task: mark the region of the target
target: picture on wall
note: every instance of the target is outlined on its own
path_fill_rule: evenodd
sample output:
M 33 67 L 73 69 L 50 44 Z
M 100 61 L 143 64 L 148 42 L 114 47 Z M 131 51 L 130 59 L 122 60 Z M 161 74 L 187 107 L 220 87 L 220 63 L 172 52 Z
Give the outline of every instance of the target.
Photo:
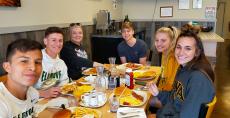
M 160 17 L 173 17 L 173 6 L 163 6 L 165 7 L 160 7 Z
M 21 4 L 20 0 L 0 0 L 0 6 L 4 6 L 15 7 L 20 7 L 21 5 Z

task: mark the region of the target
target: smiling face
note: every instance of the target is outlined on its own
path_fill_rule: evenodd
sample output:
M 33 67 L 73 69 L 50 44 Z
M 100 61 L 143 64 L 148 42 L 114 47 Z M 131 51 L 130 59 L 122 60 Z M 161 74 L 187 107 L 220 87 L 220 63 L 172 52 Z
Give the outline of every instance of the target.
M 21 86 L 26 87 L 31 86 L 35 84 L 39 78 L 42 70 L 42 54 L 40 50 L 36 49 L 37 50 L 26 51 L 28 52 L 22 52 L 17 50 L 15 53 L 8 62 L 4 62 L 3 65 L 4 68 L 8 74 L 9 79 L 6 81 L 10 81 L 9 83 L 13 84 L 16 86 Z
M 163 53 L 167 51 L 170 45 L 171 41 L 171 40 L 168 34 L 163 32 L 158 32 L 157 34 L 156 32 L 155 46 L 158 52 L 163 52 Z
M 184 66 L 189 62 L 197 55 L 196 52 L 197 52 L 196 49 L 196 42 L 194 38 L 190 37 L 180 37 L 178 40 L 177 44 L 176 45 L 175 52 L 175 56 L 179 64 L 182 64 L 180 65 Z
M 126 42 L 132 39 L 134 34 L 134 30 L 131 28 L 125 28 L 123 29 L 122 30 L 122 36 L 125 40 Z
M 52 33 L 50 34 L 46 37 L 44 39 L 44 43 L 46 46 L 46 51 L 48 55 L 54 58 L 59 54 L 63 46 L 63 35 L 59 33 Z
M 83 38 L 83 31 L 81 27 L 82 26 L 75 26 L 73 27 L 72 27 L 70 31 L 71 41 L 76 44 L 79 45 L 80 45 Z

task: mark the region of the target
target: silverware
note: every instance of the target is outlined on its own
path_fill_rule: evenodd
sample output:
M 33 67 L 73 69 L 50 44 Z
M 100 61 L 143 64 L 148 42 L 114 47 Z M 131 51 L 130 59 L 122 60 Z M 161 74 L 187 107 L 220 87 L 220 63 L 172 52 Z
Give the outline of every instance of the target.
M 121 115 L 127 115 L 128 114 L 142 112 L 140 111 L 134 111 L 122 112 L 123 111 L 119 112 Z
M 129 118 L 141 116 L 137 114 L 134 114 L 132 115 L 121 116 L 121 118 Z

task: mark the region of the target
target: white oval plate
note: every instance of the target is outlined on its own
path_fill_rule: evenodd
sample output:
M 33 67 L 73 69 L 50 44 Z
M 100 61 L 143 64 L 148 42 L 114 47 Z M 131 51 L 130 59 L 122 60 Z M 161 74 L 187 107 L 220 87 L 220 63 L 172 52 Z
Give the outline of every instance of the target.
M 138 105 L 126 105 L 120 104 L 120 106 L 133 107 L 138 107 L 144 105 L 147 100 L 147 93 L 145 91 L 131 90 L 133 91 L 137 94 L 142 96 L 144 98 L 143 102 L 142 102 Z M 112 93 L 109 97 L 110 100 L 113 96 L 115 94 L 113 93 Z

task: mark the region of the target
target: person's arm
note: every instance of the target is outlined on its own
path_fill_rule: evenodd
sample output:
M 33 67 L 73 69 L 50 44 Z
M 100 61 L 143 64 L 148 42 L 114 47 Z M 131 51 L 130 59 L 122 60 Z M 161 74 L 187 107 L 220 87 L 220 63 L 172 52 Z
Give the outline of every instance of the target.
M 39 97 L 45 98 L 49 98 L 58 97 L 60 94 L 60 87 L 51 87 L 51 88 L 44 90 L 38 90 L 39 92 Z
M 209 102 L 213 99 L 210 97 L 214 97 L 215 95 L 214 91 L 214 87 L 212 85 L 211 80 L 208 79 L 205 75 L 200 72 L 196 73 L 190 79 L 190 83 L 189 81 L 187 92 L 187 96 L 186 96 L 182 106 L 181 108 L 180 115 L 181 118 L 197 118 L 199 115 L 200 107 L 202 103 L 209 101 Z M 214 92 L 211 92 L 212 91 Z
M 120 57 L 121 63 L 124 64 L 122 63 L 127 63 L 126 58 L 127 57 Z
M 146 61 L 147 57 L 141 57 L 143 58 L 139 58 L 139 63 L 145 65 L 146 65 L 147 62 Z
M 169 91 L 160 91 L 160 93 L 155 83 L 148 83 L 147 85 L 149 89 L 149 91 L 153 96 L 151 100 L 150 101 L 150 105 L 152 106 L 156 106 L 154 107 L 160 108 L 167 103 L 169 99 L 170 93 Z

